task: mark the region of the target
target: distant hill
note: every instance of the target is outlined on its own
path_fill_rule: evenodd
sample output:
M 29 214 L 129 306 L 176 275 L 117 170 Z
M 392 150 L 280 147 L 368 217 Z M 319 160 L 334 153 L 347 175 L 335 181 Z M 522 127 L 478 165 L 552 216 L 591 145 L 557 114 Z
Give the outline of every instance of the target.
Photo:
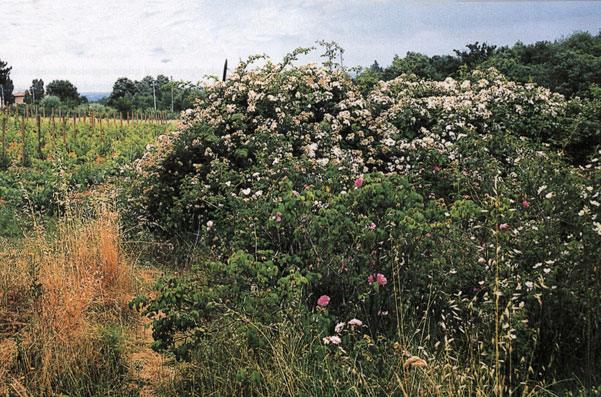
M 112 93 L 110 92 L 83 92 L 79 95 L 85 96 L 88 100 L 90 102 L 98 101 L 107 97 Z

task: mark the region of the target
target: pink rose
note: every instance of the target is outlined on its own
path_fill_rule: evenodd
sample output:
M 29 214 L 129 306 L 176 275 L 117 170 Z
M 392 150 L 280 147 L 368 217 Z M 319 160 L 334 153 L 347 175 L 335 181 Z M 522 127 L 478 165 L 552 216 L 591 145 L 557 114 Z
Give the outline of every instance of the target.
M 330 297 L 326 295 L 322 295 L 319 299 L 318 298 L 317 305 L 324 307 L 328 305 L 330 301 Z
M 363 183 L 363 179 L 361 178 L 359 178 L 354 182 L 354 186 L 358 188 L 359 187 L 361 187 Z

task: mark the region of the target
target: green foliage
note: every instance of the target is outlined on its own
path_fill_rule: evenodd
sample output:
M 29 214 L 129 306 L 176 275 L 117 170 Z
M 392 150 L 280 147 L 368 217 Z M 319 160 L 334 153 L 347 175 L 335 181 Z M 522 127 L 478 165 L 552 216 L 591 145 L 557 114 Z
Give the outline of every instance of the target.
M 200 88 L 195 84 L 189 82 L 177 81 L 172 81 L 164 75 L 158 75 L 157 77 L 147 76 L 140 81 L 133 81 L 124 77 L 120 78 L 114 83 L 112 92 L 107 100 L 107 104 L 122 112 L 130 112 L 136 110 L 144 110 L 155 109 L 155 99 L 156 101 L 156 109 L 161 110 L 172 110 L 175 112 L 180 112 L 193 106 L 194 100 L 202 95 Z
M 59 97 L 52 95 L 46 95 L 40 102 L 40 106 L 47 109 L 52 109 L 52 108 L 56 109 L 60 108 L 61 104 L 61 101 Z
M 3 102 L 3 104 L 9 104 L 13 103 L 14 99 L 12 94 L 14 86 L 12 81 L 10 78 L 10 72 L 13 67 L 9 67 L 7 63 L 0 60 L 0 98 Z
M 48 95 L 57 96 L 62 102 L 70 104 L 71 106 L 76 105 L 82 102 L 82 98 L 79 94 L 76 87 L 70 82 L 66 80 L 54 80 L 48 84 L 46 88 Z
M 474 43 L 466 45 L 467 50 L 454 50 L 456 56 L 446 55 L 436 55 L 431 57 L 413 52 L 408 52 L 405 57 L 395 56 L 391 65 L 387 67 L 379 74 L 383 80 L 391 80 L 403 74 L 414 74 L 420 77 L 441 81 L 448 77 L 459 78 L 462 68 L 469 70 L 479 69 L 484 70 L 494 66 L 511 80 L 523 83 L 536 83 L 568 97 L 589 97 L 591 83 L 601 85 L 601 34 L 594 36 L 586 32 L 579 32 L 554 42 L 540 41 L 533 44 L 525 44 L 518 42 L 512 46 L 497 47 L 486 43 Z
M 346 74 L 314 66 L 290 66 L 291 57 L 278 66 L 270 62 L 252 71 L 243 62 L 227 81 L 206 86 L 206 97 L 188 112 L 179 129 L 160 138 L 136 164 L 124 196 L 131 219 L 144 219 L 156 232 L 196 244 L 209 252 L 212 260 L 196 264 L 188 276 L 166 279 L 157 298 L 133 301 L 152 319 L 156 349 L 172 351 L 179 359 L 191 359 L 217 336 L 212 321 L 234 313 L 247 324 L 236 329 L 246 348 L 259 354 L 271 345 L 259 325 L 294 321 L 301 333 L 332 343 L 331 335 L 341 334 L 344 349 L 359 348 L 359 341 L 336 331 L 336 324 L 359 318 L 371 340 L 395 340 L 407 348 L 418 345 L 433 355 L 453 354 L 453 360 L 501 374 L 512 391 L 533 379 L 592 376 L 601 356 L 598 264 L 601 254 L 598 193 L 599 166 L 591 147 L 586 153 L 574 133 L 594 117 L 594 103 L 567 100 L 542 88 L 509 82 L 496 71 L 466 73 L 462 80 L 424 81 L 410 75 L 379 83 L 365 96 Z M 263 382 L 248 367 L 235 375 L 244 387 Z M 588 165 L 580 169 L 571 164 L 577 153 Z M 376 374 L 382 367 L 363 367 Z

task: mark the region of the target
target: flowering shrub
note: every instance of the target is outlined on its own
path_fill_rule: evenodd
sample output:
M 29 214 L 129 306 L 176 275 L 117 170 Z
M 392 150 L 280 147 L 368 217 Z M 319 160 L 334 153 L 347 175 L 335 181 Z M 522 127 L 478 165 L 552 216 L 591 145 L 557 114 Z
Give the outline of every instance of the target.
M 196 267 L 197 277 L 169 280 L 155 300 L 138 299 L 150 317 L 162 313 L 154 323 L 156 347 L 173 350 L 183 359 L 205 335 L 200 321 L 234 310 L 263 323 L 290 317 L 303 324 L 306 332 L 318 333 L 325 344 L 355 344 L 352 330 L 394 338 L 400 335 L 427 335 L 429 354 L 455 352 L 511 376 L 515 382 L 598 365 L 601 358 L 599 264 L 601 258 L 600 169 L 597 157 L 581 168 L 570 165 L 560 150 L 570 138 L 573 121 L 567 101 L 546 89 L 509 82 L 496 72 L 475 72 L 461 81 L 429 82 L 406 76 L 378 84 L 365 98 L 346 74 L 312 65 L 298 66 L 268 63 L 251 71 L 243 62 L 227 81 L 205 86 L 206 97 L 185 114 L 178 129 L 161 137 L 135 165 L 128 192 L 130 212 L 167 232 L 200 241 L 216 260 Z M 244 331 L 250 346 L 260 348 L 262 339 L 251 326 Z M 191 338 L 179 343 L 174 337 L 183 332 Z

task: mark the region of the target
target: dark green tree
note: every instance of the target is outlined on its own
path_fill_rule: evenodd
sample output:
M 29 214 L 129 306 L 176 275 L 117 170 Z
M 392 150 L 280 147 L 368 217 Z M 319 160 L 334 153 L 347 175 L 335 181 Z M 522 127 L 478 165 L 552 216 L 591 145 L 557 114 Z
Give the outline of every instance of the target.
M 80 103 L 81 99 L 78 92 L 76 87 L 72 83 L 67 80 L 54 80 L 47 85 L 47 94 L 56 96 L 60 98 L 61 102 L 71 105 L 75 105 Z
M 466 47 L 468 51 L 453 50 L 458 57 L 461 61 L 461 63 L 468 66 L 468 68 L 472 68 L 483 62 L 490 57 L 495 53 L 496 45 L 489 45 L 485 42 L 481 44 L 478 42 L 476 42 L 471 44 L 467 44 Z
M 136 84 L 131 80 L 125 77 L 121 77 L 115 82 L 113 86 L 113 90 L 109 96 L 107 100 L 107 105 L 111 106 L 115 108 L 121 112 L 127 112 L 132 111 L 134 107 L 134 103 L 133 99 L 136 93 Z
M 30 104 L 36 103 L 40 103 L 41 99 L 45 96 L 44 87 L 44 83 L 42 79 L 34 79 L 29 89 L 25 92 L 25 96 L 24 101 Z
M 12 69 L 12 67 L 8 67 L 7 63 L 0 60 L 0 98 L 3 98 L 5 104 L 12 104 L 14 101 L 13 92 L 14 86 L 12 81 L 10 78 L 10 72 Z

